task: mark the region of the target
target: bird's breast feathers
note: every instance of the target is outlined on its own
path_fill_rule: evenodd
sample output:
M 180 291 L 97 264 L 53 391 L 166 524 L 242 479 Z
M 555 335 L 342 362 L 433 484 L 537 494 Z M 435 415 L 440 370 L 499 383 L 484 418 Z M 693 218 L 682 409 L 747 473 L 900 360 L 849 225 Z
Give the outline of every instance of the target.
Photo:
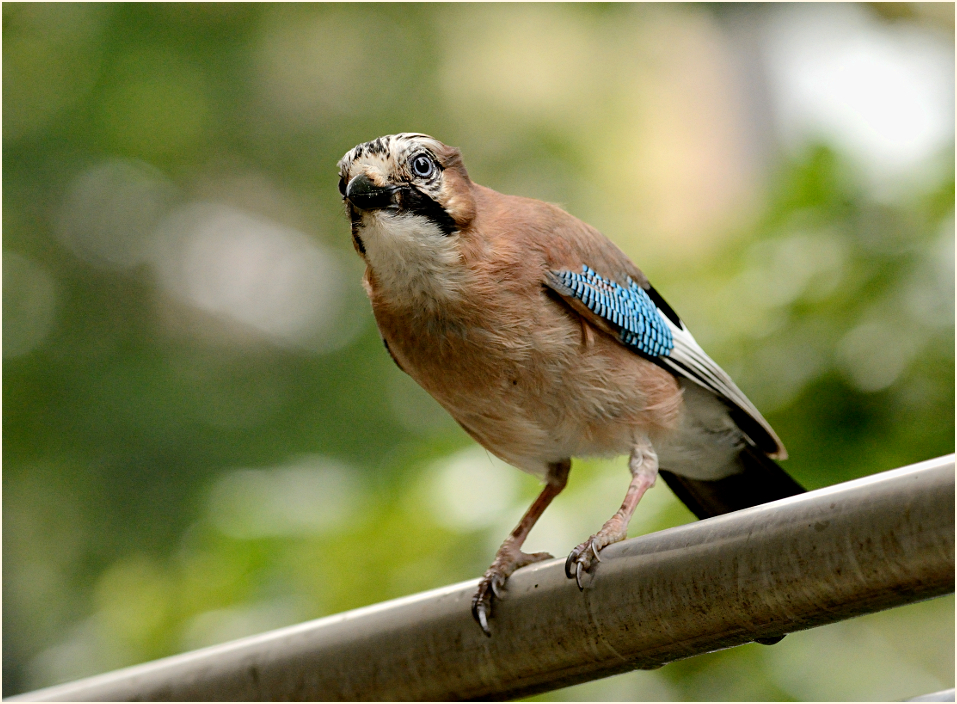
M 507 461 L 536 474 L 544 472 L 546 463 L 569 456 L 614 455 L 629 451 L 639 434 L 660 434 L 676 424 L 681 392 L 673 376 L 622 346 L 602 331 L 593 329 L 544 285 L 549 263 L 542 248 L 521 246 L 526 225 L 513 212 L 509 220 L 514 237 L 483 230 L 481 220 L 460 236 L 433 241 L 437 233 L 425 233 L 430 245 L 422 245 L 422 230 L 396 228 L 394 221 L 365 226 L 368 269 L 366 282 L 378 326 L 399 366 L 435 397 L 475 439 Z M 374 241 L 388 238 L 389 244 L 378 253 Z

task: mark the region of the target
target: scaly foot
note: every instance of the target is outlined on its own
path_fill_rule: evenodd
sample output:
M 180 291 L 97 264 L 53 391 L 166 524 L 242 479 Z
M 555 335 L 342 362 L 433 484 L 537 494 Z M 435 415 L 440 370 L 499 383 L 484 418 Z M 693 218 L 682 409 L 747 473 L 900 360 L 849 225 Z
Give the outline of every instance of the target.
M 473 616 L 479 624 L 486 636 L 491 636 L 488 624 L 488 619 L 491 615 L 491 605 L 493 597 L 501 597 L 500 593 L 503 588 L 508 577 L 516 570 L 529 564 L 554 558 L 551 554 L 543 552 L 528 554 L 512 547 L 507 541 L 499 550 L 493 563 L 485 573 L 472 600 L 472 612 Z
M 624 540 L 627 528 L 621 516 L 617 515 L 607 521 L 600 531 L 573 549 L 566 560 L 565 571 L 568 578 L 574 577 L 580 590 L 584 590 L 581 578 L 583 572 L 589 572 L 596 563 L 601 561 L 599 554 L 600 550 L 610 544 Z

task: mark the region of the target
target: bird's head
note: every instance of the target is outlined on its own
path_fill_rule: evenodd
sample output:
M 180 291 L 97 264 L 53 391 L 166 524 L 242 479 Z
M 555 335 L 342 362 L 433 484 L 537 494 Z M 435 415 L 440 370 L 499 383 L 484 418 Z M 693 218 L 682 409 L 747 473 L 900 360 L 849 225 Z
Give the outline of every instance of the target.
M 437 230 L 443 236 L 449 236 L 467 226 L 474 216 L 475 209 L 470 182 L 458 149 L 450 147 L 427 135 L 411 132 L 381 137 L 354 147 L 339 162 L 339 188 L 354 225 L 363 226 L 371 216 L 381 227 L 388 227 L 388 220 L 398 219 L 405 224 L 420 224 L 423 231 Z
M 465 268 L 461 250 L 464 235 L 476 214 L 474 188 L 463 165 L 459 151 L 423 134 L 403 133 L 379 138 L 354 147 L 339 162 L 339 185 L 351 222 L 354 247 L 367 263 L 366 283 L 396 305 L 405 305 L 411 310 L 428 311 L 460 297 Z

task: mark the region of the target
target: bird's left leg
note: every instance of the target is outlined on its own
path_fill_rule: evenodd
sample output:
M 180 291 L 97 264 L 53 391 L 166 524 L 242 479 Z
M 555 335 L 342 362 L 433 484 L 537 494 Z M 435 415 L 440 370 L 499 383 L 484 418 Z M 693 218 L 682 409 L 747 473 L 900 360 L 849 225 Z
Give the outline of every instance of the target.
M 600 531 L 572 550 L 566 561 L 565 570 L 568 578 L 575 577 L 579 589 L 583 589 L 581 575 L 583 571 L 589 571 L 595 561 L 600 561 L 599 552 L 605 546 L 623 540 L 626 536 L 629 522 L 640 500 L 647 490 L 655 484 L 658 472 L 658 457 L 651 443 L 645 438 L 632 449 L 629 462 L 632 479 L 621 507 L 603 526 Z
M 506 580 L 514 571 L 528 564 L 554 558 L 551 554 L 544 552 L 528 554 L 521 551 L 521 547 L 536 522 L 553 499 L 564 489 L 572 462 L 567 459 L 549 465 L 545 487 L 497 552 L 494 561 L 484 575 L 472 600 L 472 613 L 487 637 L 491 635 L 488 625 L 488 617 L 491 613 L 491 603 L 493 596 L 499 596 L 499 590 L 503 587 Z

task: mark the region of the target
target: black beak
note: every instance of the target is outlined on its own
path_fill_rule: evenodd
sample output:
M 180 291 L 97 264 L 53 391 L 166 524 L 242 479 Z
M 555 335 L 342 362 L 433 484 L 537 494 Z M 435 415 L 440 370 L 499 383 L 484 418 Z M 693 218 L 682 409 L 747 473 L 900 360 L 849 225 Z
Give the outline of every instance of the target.
M 385 208 L 394 204 L 393 197 L 398 187 L 382 187 L 374 185 L 366 175 L 358 175 L 349 182 L 345 192 L 345 197 L 357 208 L 363 210 L 371 210 Z

